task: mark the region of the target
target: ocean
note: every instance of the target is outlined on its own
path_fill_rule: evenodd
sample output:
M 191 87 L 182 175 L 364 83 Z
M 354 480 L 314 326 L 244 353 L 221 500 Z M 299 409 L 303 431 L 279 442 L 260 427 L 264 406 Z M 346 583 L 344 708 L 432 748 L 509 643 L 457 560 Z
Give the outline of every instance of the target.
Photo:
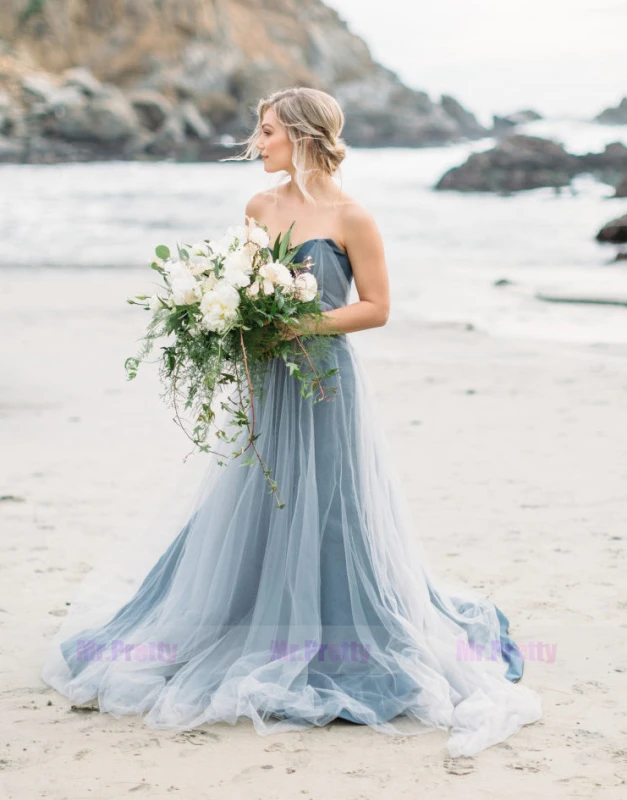
M 506 197 L 433 191 L 432 187 L 447 168 L 464 162 L 470 152 L 491 148 L 494 140 L 487 139 L 438 149 L 351 149 L 342 171 L 343 187 L 374 214 L 384 239 L 392 296 L 391 319 L 468 323 L 492 335 L 588 343 L 627 343 L 627 307 L 545 302 L 535 298 L 536 292 L 627 299 L 627 262 L 612 263 L 615 249 L 600 247 L 593 238 L 604 223 L 627 212 L 627 201 L 610 199 L 614 189 L 584 175 L 574 181 L 573 192 L 542 189 Z M 246 200 L 254 193 L 273 184 L 277 176 L 266 176 L 260 163 L 179 164 L 175 163 L 109 162 L 59 165 L 7 165 L 0 167 L 0 268 L 76 270 L 146 268 L 148 282 L 155 275 L 147 269 L 155 246 L 219 235 L 228 224 L 242 224 Z M 519 129 L 532 134 L 557 137 L 573 152 L 597 151 L 610 141 L 627 141 L 627 129 L 566 120 L 544 120 Z M 500 278 L 511 282 L 505 286 L 494 286 Z

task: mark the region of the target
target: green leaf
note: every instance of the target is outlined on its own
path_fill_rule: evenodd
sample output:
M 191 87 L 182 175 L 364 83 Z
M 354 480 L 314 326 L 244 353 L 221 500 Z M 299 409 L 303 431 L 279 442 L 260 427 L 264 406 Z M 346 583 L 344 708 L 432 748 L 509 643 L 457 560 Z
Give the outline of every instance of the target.
M 290 237 L 295 221 L 290 225 L 290 226 L 281 243 L 279 251 L 279 261 L 283 261 L 289 248 Z
M 168 247 L 164 245 L 158 245 L 155 250 L 157 257 L 163 260 L 170 258 L 170 251 Z

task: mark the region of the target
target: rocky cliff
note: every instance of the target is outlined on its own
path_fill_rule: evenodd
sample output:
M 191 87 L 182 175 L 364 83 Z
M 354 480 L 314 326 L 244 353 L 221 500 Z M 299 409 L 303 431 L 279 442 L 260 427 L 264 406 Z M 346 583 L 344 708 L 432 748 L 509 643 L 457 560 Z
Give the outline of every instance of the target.
M 165 156 L 210 159 L 229 137 L 240 140 L 250 131 L 256 98 L 284 86 L 307 85 L 333 92 L 345 109 L 347 143 L 357 146 L 424 146 L 486 135 L 472 114 L 451 97 L 434 103 L 427 94 L 405 87 L 394 73 L 374 61 L 365 43 L 350 31 L 338 14 L 318 0 L 15 0 L 0 7 L 0 159 L 35 161 L 72 158 Z

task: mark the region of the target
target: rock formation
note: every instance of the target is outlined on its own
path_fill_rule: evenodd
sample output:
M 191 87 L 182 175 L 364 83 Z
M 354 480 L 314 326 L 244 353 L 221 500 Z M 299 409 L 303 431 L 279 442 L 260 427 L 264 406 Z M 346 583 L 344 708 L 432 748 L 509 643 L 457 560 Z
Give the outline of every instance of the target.
M 625 174 L 623 178 L 620 180 L 616 186 L 615 191 L 614 198 L 627 198 L 627 174 Z
M 595 121 L 603 124 L 620 125 L 627 125 L 627 97 L 624 97 L 617 107 L 609 108 L 605 110 L 595 117 Z
M 603 152 L 580 155 L 570 154 L 558 143 L 540 138 L 517 134 L 510 134 L 499 141 L 494 148 L 484 152 L 472 154 L 465 163 L 446 172 L 434 188 L 441 190 L 500 192 L 507 193 L 545 187 L 561 188 L 569 185 L 574 176 L 584 173 L 591 173 L 604 182 L 616 185 L 627 172 L 627 147 L 617 142 L 607 145 Z
M 441 190 L 496 192 L 507 193 L 549 186 L 554 187 L 566 187 L 574 175 L 580 171 L 580 164 L 576 157 L 566 152 L 562 146 L 554 142 L 535 137 L 523 135 L 511 135 L 501 140 L 493 149 L 484 152 L 472 154 L 463 165 L 453 168 L 443 175 L 435 188 Z
M 374 61 L 365 43 L 351 32 L 336 12 L 317 0 L 80 0 L 15 0 L 0 8 L 0 159 L 25 161 L 170 156 L 187 159 L 213 158 L 228 142 L 241 141 L 252 129 L 256 99 L 284 86 L 307 85 L 332 92 L 343 106 L 346 115 L 345 140 L 355 146 L 426 146 L 486 135 L 485 129 L 456 101 L 446 96 L 440 103 L 402 84 L 397 75 Z
M 626 215 L 608 222 L 598 233 L 596 238 L 599 243 L 620 245 L 627 244 L 627 215 Z
M 512 132 L 512 129 L 520 125 L 540 120 L 543 118 L 540 114 L 532 110 L 523 110 L 506 116 L 501 116 L 493 115 L 493 134 L 496 136 L 506 135 Z

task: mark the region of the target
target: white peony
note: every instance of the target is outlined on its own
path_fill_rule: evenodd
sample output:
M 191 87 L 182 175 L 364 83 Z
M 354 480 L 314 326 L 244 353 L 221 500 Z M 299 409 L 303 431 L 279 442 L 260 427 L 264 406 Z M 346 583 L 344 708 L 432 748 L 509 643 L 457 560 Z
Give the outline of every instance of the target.
M 230 285 L 238 287 L 244 287 L 249 285 L 251 280 L 251 275 L 253 268 L 251 259 L 248 253 L 244 249 L 234 251 L 228 254 L 224 262 L 224 272 L 223 279 Z
M 236 239 L 239 241 L 240 245 L 247 240 L 247 235 L 248 231 L 246 226 L 239 225 L 237 226 L 230 226 L 228 227 L 224 236 L 224 240 L 227 240 L 232 243 Z
M 303 272 L 296 277 L 294 281 L 294 287 L 297 298 L 304 302 L 308 302 L 314 300 L 317 294 L 318 287 L 315 276 L 309 272 Z
M 237 319 L 237 311 L 240 301 L 239 293 L 234 287 L 221 282 L 216 288 L 206 293 L 202 298 L 200 308 L 202 315 L 202 326 L 206 331 L 224 332 L 230 323 Z
M 274 290 L 276 286 L 280 286 L 289 291 L 294 288 L 294 279 L 290 271 L 285 265 L 277 261 L 262 266 L 259 270 L 259 274 L 263 279 L 263 290 L 266 295 L 271 294 Z
M 224 264 L 226 269 L 232 268 L 243 271 L 252 271 L 252 260 L 246 251 L 242 249 L 238 249 L 238 250 L 230 252 L 225 259 Z
M 182 275 L 184 276 L 174 278 L 171 283 L 172 300 L 175 305 L 189 305 L 194 303 L 201 298 L 201 291 L 200 286 L 192 275 Z
M 201 289 L 203 294 L 214 289 L 219 282 L 218 278 L 214 272 L 211 272 L 201 283 Z
M 259 282 L 256 280 L 247 288 L 246 292 L 247 296 L 253 298 L 259 296 L 260 286 Z
M 223 280 L 233 287 L 237 287 L 239 288 L 248 286 L 251 281 L 251 275 L 248 273 L 233 269 L 225 271 L 223 276 Z
M 164 266 L 166 272 L 170 281 L 179 278 L 191 277 L 192 274 L 185 261 L 180 260 L 168 261 Z
M 261 248 L 265 248 L 269 246 L 270 240 L 268 233 L 253 220 L 253 225 L 250 226 L 248 232 L 248 241 Z
M 238 249 L 242 247 L 247 242 L 247 228 L 244 226 L 229 226 L 223 236 L 219 239 L 209 243 L 213 253 L 225 257 L 231 252 L 233 252 L 233 248 Z
M 189 269 L 192 275 L 197 276 L 201 275 L 204 273 L 208 273 L 213 270 L 214 266 L 210 259 L 205 257 L 197 257 L 192 260 L 189 266 Z

